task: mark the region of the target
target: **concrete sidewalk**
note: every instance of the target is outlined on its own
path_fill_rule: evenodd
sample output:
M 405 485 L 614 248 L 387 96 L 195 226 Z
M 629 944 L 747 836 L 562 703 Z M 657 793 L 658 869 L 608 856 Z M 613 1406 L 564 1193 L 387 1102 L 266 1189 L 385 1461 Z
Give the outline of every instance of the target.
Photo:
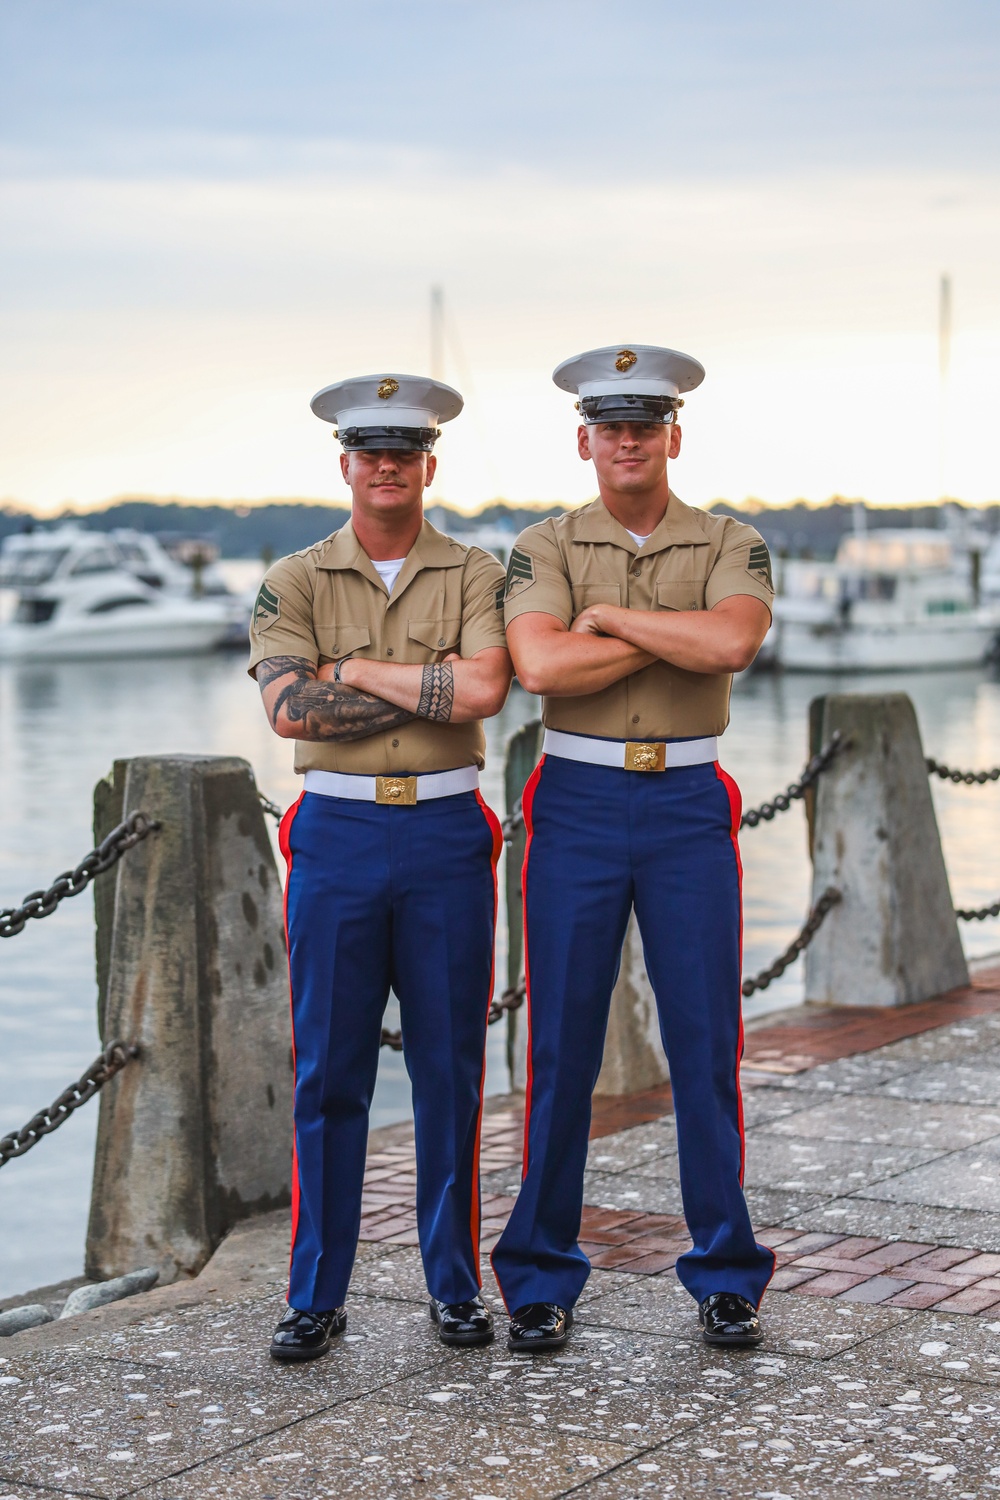
M 501 1337 L 488 1350 L 446 1351 L 430 1328 L 413 1224 L 412 1140 L 407 1126 L 373 1136 L 361 1247 L 349 1305 L 349 1329 L 327 1359 L 297 1369 L 273 1366 L 266 1349 L 285 1291 L 286 1215 L 253 1221 L 231 1235 L 199 1278 L 7 1339 L 0 1346 L 0 1500 L 59 1495 L 146 1496 L 169 1500 L 427 1496 L 479 1500 L 577 1495 L 583 1500 L 708 1494 L 769 1500 L 833 1494 L 943 1495 L 971 1500 L 1000 1491 L 1000 975 L 989 975 L 921 1017 L 882 1016 L 805 1013 L 751 1033 L 747 1051 L 747 1191 L 761 1237 L 778 1248 L 781 1266 L 763 1305 L 767 1342 L 758 1350 L 722 1353 L 700 1343 L 695 1309 L 670 1269 L 684 1245 L 669 1090 L 597 1107 L 582 1237 L 595 1266 L 567 1349 L 535 1360 L 509 1354 Z M 515 1101 L 491 1101 L 484 1129 L 484 1240 L 496 1238 L 516 1186 L 520 1125 Z

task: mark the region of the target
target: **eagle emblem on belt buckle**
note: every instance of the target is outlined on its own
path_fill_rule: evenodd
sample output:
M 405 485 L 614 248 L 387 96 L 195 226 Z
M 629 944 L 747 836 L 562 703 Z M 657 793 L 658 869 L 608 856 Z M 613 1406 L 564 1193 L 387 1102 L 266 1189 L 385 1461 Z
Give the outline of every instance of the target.
M 647 742 L 631 742 L 626 742 L 624 767 L 628 770 L 647 772 L 665 770 L 665 743 Z
M 417 801 L 417 776 L 376 776 L 376 803 L 388 805 L 415 805 Z

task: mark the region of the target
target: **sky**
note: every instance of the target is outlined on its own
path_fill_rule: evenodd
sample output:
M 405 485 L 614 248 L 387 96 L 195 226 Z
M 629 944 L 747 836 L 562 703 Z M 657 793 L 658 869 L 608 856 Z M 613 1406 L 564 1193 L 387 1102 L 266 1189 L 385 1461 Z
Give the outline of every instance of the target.
M 253 500 L 280 496 L 343 500 L 335 442 L 307 406 L 315 389 L 348 375 L 428 371 L 430 287 L 443 286 L 448 321 L 444 376 L 466 395 L 466 409 L 441 437 L 434 498 L 471 509 L 491 499 L 579 503 L 595 492 L 591 469 L 576 457 L 572 400 L 551 385 L 551 370 L 562 358 L 602 344 L 660 343 L 695 354 L 709 374 L 684 407 L 684 443 L 671 482 L 689 502 L 823 500 L 833 494 L 909 504 L 949 493 L 973 503 L 1000 499 L 995 412 L 1000 386 L 1000 8 L 991 0 L 767 0 L 636 7 L 617 0 L 378 0 L 5 0 L 0 9 L 0 498 L 46 511 L 134 494 Z M 954 318 L 950 379 L 943 394 L 938 373 L 938 290 L 943 272 L 953 279 Z

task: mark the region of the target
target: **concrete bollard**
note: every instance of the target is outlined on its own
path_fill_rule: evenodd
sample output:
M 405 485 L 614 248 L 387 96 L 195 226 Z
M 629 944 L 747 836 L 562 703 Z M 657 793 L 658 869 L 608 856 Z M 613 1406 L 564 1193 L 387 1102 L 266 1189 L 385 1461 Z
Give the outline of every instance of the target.
M 968 983 L 968 972 L 955 917 L 915 711 L 907 694 L 832 694 L 810 714 L 824 744 L 839 729 L 851 743 L 817 782 L 812 830 L 813 902 L 831 885 L 842 893 L 842 902 L 831 911 L 806 952 L 805 999 L 826 1004 L 892 1006 L 919 1002 Z
M 618 979 L 613 992 L 602 1066 L 594 1092 L 597 1096 L 612 1096 L 642 1092 L 669 1081 L 669 1071 L 660 1036 L 656 1001 L 646 972 L 641 939 L 633 911 L 626 933 Z
M 91 1280 L 103 1280 L 155 1265 L 162 1283 L 198 1273 L 228 1230 L 242 1218 L 290 1203 L 291 1045 L 281 887 L 251 768 L 238 757 L 177 756 L 122 761 L 95 793 L 96 832 L 103 834 L 129 811 L 140 808 L 162 823 L 159 832 L 134 849 L 97 886 L 100 1035 L 138 1042 L 142 1055 L 102 1090 L 85 1270 Z

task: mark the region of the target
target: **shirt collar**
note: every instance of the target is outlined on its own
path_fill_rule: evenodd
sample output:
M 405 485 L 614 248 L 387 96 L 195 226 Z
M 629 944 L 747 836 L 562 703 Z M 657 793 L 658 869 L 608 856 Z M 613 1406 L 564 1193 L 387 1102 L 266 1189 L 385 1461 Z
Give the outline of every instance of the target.
M 649 555 L 675 545 L 707 544 L 708 539 L 698 522 L 696 512 L 681 501 L 671 490 L 667 508 L 663 517 L 642 547 L 643 555 Z M 596 499 L 580 513 L 573 540 L 580 542 L 598 542 L 614 544 L 634 554 L 640 550 L 629 531 L 614 518 L 601 500 Z
M 411 580 L 423 569 L 461 566 L 464 551 L 424 519 L 416 540 L 406 557 L 393 589 L 392 602 L 396 601 Z M 349 518 L 344 525 L 329 538 L 316 563 L 317 568 L 332 571 L 352 570 L 360 573 L 385 594 L 385 586 L 356 535 L 352 522 Z

